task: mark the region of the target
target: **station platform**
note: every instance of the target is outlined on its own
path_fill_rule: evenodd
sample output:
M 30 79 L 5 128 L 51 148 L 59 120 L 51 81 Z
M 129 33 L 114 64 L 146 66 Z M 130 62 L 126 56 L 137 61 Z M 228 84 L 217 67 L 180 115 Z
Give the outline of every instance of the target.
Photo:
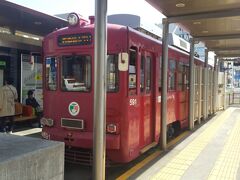
M 1 141 L 0 150 L 0 180 L 64 180 L 64 143 L 60 142 L 52 141 L 47 141 L 43 139 L 36 138 L 30 137 L 24 137 L 22 134 L 22 137 L 16 135 L 0 133 L 0 143 Z
M 159 180 L 203 180 L 207 179 L 212 180 L 236 180 L 240 179 L 240 107 L 228 107 L 225 111 L 219 112 L 214 117 L 193 133 L 187 138 L 176 146 L 169 152 L 163 156 L 155 159 L 154 163 L 150 163 L 139 172 L 130 177 L 129 179 L 135 179 L 144 180 L 148 179 Z

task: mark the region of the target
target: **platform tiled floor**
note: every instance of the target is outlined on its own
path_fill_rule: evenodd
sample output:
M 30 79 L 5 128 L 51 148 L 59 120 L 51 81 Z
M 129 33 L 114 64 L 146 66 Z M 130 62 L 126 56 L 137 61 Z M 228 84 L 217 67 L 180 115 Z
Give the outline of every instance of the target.
M 215 117 L 195 132 L 166 155 L 148 168 L 146 171 L 136 177 L 137 179 L 168 180 L 203 180 L 207 179 L 212 180 L 240 180 L 240 131 L 240 108 L 231 107 L 221 113 L 218 113 Z

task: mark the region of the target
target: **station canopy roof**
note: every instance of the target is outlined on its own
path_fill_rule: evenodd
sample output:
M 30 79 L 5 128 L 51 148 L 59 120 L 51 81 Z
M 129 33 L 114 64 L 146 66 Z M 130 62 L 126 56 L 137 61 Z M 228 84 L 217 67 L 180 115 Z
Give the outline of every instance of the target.
M 195 40 L 204 42 L 208 49 L 214 51 L 218 57 L 240 57 L 240 0 L 145 0 L 167 17 L 169 23 L 177 23 L 188 31 Z
M 4 0 L 0 0 L 0 27 L 5 27 L 10 29 L 11 30 L 16 30 L 40 36 L 44 36 L 51 32 L 57 28 L 59 28 L 67 26 L 67 21 L 63 19 L 53 16 L 48 15 L 28 8 L 18 5 Z

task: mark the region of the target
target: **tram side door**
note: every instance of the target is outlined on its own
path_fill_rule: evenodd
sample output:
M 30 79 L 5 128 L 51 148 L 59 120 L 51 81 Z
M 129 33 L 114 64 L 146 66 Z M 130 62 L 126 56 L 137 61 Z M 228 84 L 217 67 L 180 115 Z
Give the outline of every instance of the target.
M 141 108 L 142 112 L 141 117 L 141 142 L 142 146 L 145 146 L 151 143 L 152 143 L 153 139 L 154 132 L 154 120 L 153 115 L 154 107 L 153 99 L 154 95 L 153 82 L 153 68 L 153 56 L 151 53 L 147 52 L 143 52 L 141 55 L 141 59 L 140 68 L 141 68 L 140 73 L 140 90 Z

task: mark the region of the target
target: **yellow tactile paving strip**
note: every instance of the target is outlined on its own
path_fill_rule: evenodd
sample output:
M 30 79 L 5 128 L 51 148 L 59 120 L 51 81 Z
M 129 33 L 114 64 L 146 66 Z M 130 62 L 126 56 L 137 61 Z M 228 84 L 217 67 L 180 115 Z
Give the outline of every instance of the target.
M 236 180 L 237 178 L 237 172 L 239 167 L 240 161 L 240 120 L 238 120 L 238 121 L 234 127 L 234 128 L 228 139 L 228 140 L 216 162 L 208 178 L 208 180 Z
M 192 162 L 196 159 L 201 152 L 206 146 L 214 136 L 216 132 L 235 109 L 236 108 L 229 108 L 219 116 L 210 126 L 199 135 L 185 148 L 177 155 L 167 164 L 156 173 L 151 179 L 156 180 L 166 179 L 167 180 L 171 179 L 172 180 L 176 180 L 181 179 L 181 178 L 187 169 L 191 166 Z
M 162 152 L 162 151 L 158 150 L 160 151 L 157 151 L 146 158 L 142 161 L 140 162 L 130 169 L 117 178 L 116 180 L 123 180 L 127 179 L 135 173 L 142 168 L 148 163 L 155 159 L 155 158 L 159 157 Z M 189 131 L 187 131 L 183 133 L 173 140 L 168 143 L 167 146 L 167 147 L 171 147 L 172 146 L 178 142 L 182 139 L 186 137 L 189 133 Z

